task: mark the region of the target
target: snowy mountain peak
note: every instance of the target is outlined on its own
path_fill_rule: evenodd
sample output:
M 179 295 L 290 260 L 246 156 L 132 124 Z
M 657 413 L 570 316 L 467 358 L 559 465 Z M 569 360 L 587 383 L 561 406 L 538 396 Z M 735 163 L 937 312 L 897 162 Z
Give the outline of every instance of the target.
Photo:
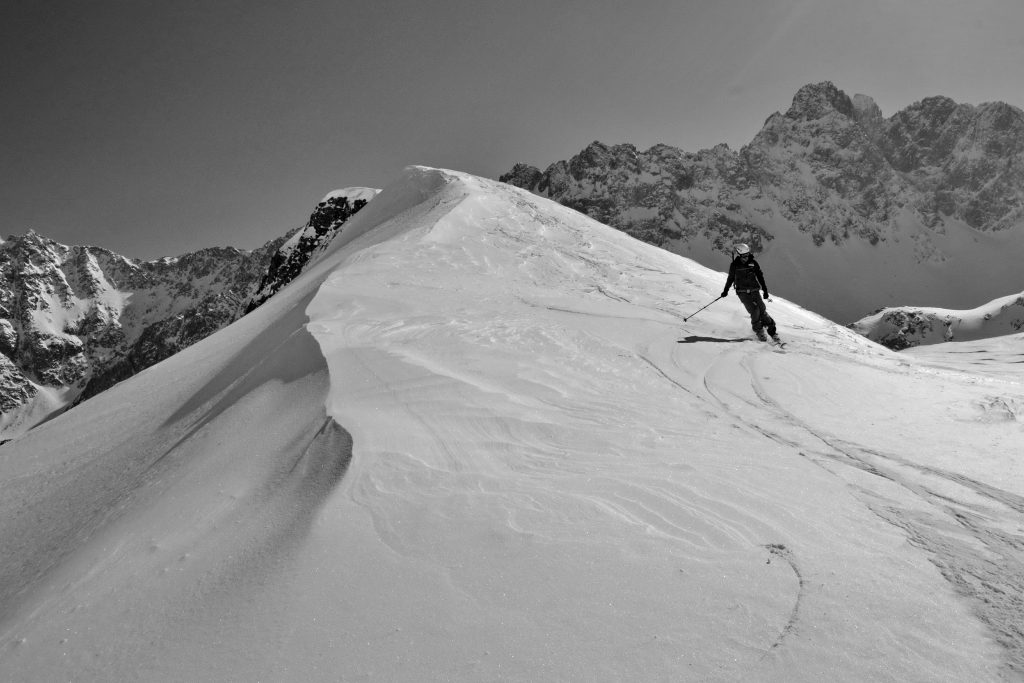
M 333 200 L 344 198 L 353 203 L 359 200 L 368 202 L 374 198 L 380 191 L 379 189 L 360 187 L 350 187 L 336 190 L 330 192 L 321 199 L 319 203 L 323 204 Z
M 12 236 L 0 246 L 6 250 L 15 251 L 25 258 L 38 257 L 45 253 L 49 253 L 55 248 L 59 249 L 60 245 L 40 234 L 33 229 L 29 229 L 20 236 Z

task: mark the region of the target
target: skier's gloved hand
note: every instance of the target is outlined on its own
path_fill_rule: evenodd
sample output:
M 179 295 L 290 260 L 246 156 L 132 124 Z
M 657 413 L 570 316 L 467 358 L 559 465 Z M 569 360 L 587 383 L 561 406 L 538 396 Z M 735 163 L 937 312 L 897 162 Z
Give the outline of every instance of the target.
M 769 293 L 767 289 L 764 289 L 763 292 L 763 297 L 764 299 L 768 299 L 769 297 Z
M 726 298 L 728 295 L 728 290 L 724 291 L 723 291 L 720 297 L 721 298 Z

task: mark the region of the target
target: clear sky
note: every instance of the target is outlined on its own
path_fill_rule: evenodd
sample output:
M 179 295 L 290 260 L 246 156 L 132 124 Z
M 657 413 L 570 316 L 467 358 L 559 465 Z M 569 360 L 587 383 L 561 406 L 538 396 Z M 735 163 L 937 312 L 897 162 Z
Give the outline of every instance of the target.
M 594 140 L 647 147 L 660 142 L 695 151 L 724 141 L 735 149 L 750 141 L 770 113 L 786 109 L 799 86 L 829 79 L 849 94 L 872 95 L 886 116 L 926 96 L 942 94 L 970 104 L 999 100 L 1024 107 L 1024 1 L 1008 0 L 450 0 L 332 2 L 325 0 L 36 0 L 5 4 L 0 13 L 0 74 L 0 237 L 32 229 L 66 244 L 95 244 L 136 258 L 155 258 L 219 244 L 251 249 L 305 222 L 317 201 L 336 187 L 385 185 L 410 163 L 446 167 L 495 178 L 519 160 L 541 167 L 571 156 Z

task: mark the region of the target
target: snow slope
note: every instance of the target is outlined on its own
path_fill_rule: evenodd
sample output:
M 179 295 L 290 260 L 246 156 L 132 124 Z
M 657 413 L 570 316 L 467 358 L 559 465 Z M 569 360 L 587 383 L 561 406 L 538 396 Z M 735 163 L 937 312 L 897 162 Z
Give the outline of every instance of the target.
M 251 315 L 0 449 L 0 678 L 11 680 L 375 680 L 987 681 L 1024 672 L 1021 620 L 1024 467 L 1014 455 L 1023 425 L 1024 376 L 973 372 L 954 357 L 922 359 L 897 355 L 792 304 L 777 300 L 770 307 L 790 345 L 782 353 L 752 340 L 738 300 L 722 300 L 685 324 L 681 318 L 716 297 L 726 277 L 520 190 L 455 172 L 412 168 L 359 213 L 315 264 Z
M 933 344 L 951 341 L 968 341 L 1013 334 L 1024 328 L 1024 292 L 1000 298 L 970 310 L 956 310 L 940 308 L 925 308 L 905 307 L 887 308 L 854 323 L 850 327 L 872 340 L 897 350 L 913 346 Z
M 950 344 L 934 345 L 925 345 L 909 348 L 900 354 L 905 357 L 912 357 L 926 362 L 933 367 L 960 371 L 1012 381 L 1024 377 L 1024 332 Z M 984 407 L 1005 404 L 1007 409 L 997 410 L 998 416 L 990 419 L 1016 420 L 1019 410 L 1010 406 L 1015 398 L 1011 395 L 993 397 Z

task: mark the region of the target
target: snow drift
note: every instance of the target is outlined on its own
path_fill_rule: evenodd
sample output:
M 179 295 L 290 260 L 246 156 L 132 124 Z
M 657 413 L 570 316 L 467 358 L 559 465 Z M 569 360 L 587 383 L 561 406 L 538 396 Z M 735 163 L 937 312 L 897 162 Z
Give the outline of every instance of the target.
M 740 303 L 725 299 L 684 325 L 681 317 L 717 296 L 726 276 L 648 245 L 522 190 L 453 172 L 413 167 L 365 207 L 309 269 L 260 308 L 233 325 L 0 449 L 0 675 L 9 680 L 822 680 L 997 680 L 1024 667 L 1020 609 L 1024 471 L 1011 449 L 1019 442 L 1024 401 L 1021 373 L 986 374 L 894 354 L 786 301 L 770 304 L 789 345 L 782 353 L 752 340 Z

